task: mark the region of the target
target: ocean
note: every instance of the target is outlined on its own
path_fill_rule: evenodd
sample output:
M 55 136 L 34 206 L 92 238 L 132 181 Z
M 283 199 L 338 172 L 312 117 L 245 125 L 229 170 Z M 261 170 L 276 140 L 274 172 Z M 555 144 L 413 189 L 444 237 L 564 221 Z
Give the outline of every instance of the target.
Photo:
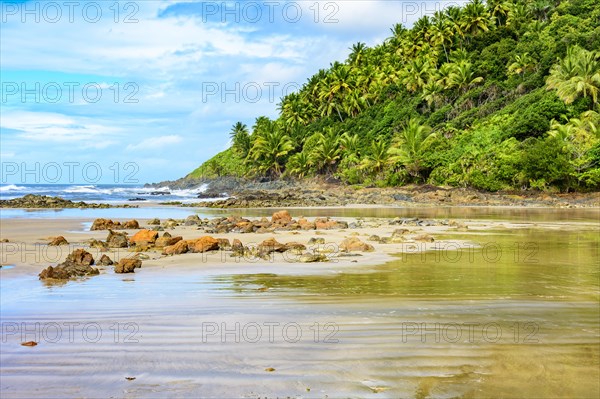
M 176 201 L 187 203 L 199 202 L 198 195 L 206 190 L 206 185 L 191 189 L 172 189 L 168 187 L 154 188 L 146 188 L 140 185 L 122 185 L 99 184 L 95 185 L 73 184 L 1 184 L 0 189 L 0 199 L 5 200 L 20 197 L 29 194 L 55 196 L 76 202 L 81 201 L 87 202 L 117 204 L 128 203 L 132 205 L 144 203 L 156 203 Z

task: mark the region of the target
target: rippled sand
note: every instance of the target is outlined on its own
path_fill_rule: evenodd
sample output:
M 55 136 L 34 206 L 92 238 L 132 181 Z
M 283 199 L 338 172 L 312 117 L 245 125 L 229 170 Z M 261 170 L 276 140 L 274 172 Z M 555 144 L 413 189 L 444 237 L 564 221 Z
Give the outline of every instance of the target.
M 438 241 L 475 243 L 475 250 L 417 253 L 392 258 L 392 250 L 377 246 L 378 257 L 315 265 L 287 264 L 283 262 L 223 263 L 194 254 L 147 262 L 133 275 L 114 275 L 109 269 L 98 277 L 60 285 L 45 285 L 36 279 L 41 266 L 32 260 L 0 272 L 0 312 L 2 323 L 0 397 L 5 398 L 42 397 L 167 397 L 365 397 L 369 398 L 530 397 L 548 398 L 597 397 L 600 393 L 599 226 L 586 220 L 572 223 L 543 221 L 527 223 L 520 219 L 515 224 L 508 221 L 466 221 L 474 227 L 467 232 L 434 232 Z M 69 241 L 106 233 L 81 233 L 81 221 L 2 221 L 2 234 L 26 241 L 64 232 Z M 276 234 L 279 241 L 301 241 L 296 235 Z M 360 232 L 368 235 L 381 228 L 388 233 L 395 227 L 386 226 Z M 328 232 L 334 241 L 350 232 Z M 36 347 L 23 347 L 21 341 L 38 340 Z M 245 242 L 258 237 L 245 236 Z

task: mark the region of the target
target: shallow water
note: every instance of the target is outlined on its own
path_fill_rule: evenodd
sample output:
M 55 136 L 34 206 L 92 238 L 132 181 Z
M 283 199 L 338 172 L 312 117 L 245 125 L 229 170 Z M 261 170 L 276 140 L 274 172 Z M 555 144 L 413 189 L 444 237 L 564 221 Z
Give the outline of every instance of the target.
M 446 247 L 433 252 L 406 254 L 382 266 L 356 267 L 332 274 L 293 276 L 276 271 L 240 272 L 239 268 L 220 273 L 189 269 L 173 275 L 164 269 L 145 269 L 126 277 L 108 274 L 59 286 L 46 286 L 33 278 L 0 279 L 2 334 L 0 397 L 316 397 L 431 398 L 478 397 L 597 398 L 600 394 L 600 226 L 593 224 L 594 212 L 570 210 L 552 220 L 550 212 L 521 210 L 517 213 L 483 209 L 479 217 L 509 219 L 524 223 L 533 220 L 571 222 L 568 228 L 544 225 L 461 234 L 477 246 L 459 249 Z M 33 348 L 19 346 L 20 342 L 37 339 L 41 343 Z M 335 264 L 323 264 L 326 270 L 337 269 Z

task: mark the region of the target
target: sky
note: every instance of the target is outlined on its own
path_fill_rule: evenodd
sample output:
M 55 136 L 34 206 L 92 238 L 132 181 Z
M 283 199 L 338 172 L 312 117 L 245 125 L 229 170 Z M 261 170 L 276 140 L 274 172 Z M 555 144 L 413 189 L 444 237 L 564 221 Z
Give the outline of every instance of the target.
M 420 17 L 459 2 L 449 1 L 282 1 L 207 2 L 171 0 L 117 1 L 0 1 L 0 184 L 64 183 L 119 184 L 158 182 L 183 177 L 206 160 L 229 146 L 229 132 L 237 120 L 252 126 L 256 117 L 263 115 L 273 118 L 277 116 L 277 105 L 283 95 L 296 90 L 312 75 L 332 62 L 346 60 L 351 45 L 361 40 L 371 47 L 390 37 L 390 29 L 396 22 L 409 26 Z

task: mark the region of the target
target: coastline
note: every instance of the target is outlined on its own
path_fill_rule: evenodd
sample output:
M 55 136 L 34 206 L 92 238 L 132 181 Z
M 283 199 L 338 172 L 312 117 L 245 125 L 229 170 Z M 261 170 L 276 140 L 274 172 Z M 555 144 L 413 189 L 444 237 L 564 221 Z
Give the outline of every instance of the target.
M 525 257 L 532 254 L 526 245 L 540 237 L 565 237 L 566 243 L 581 242 L 565 258 L 584 253 L 591 236 L 600 229 L 594 218 L 600 209 L 490 208 L 492 219 L 483 214 L 473 219 L 468 212 L 448 221 L 422 217 L 423 226 L 389 224 L 398 217 L 331 216 L 335 220 L 364 224 L 361 228 L 255 233 L 215 233 L 210 236 L 242 240 L 243 244 L 258 243 L 272 237 L 281 242 L 306 242 L 313 236 L 338 245 L 345 237 L 356 237 L 374 246 L 375 252 L 359 252 L 363 256 L 337 258 L 337 262 L 294 263 L 275 253 L 272 260 L 249 258 L 246 262 L 232 257 L 228 251 L 163 256 L 153 251 L 143 252 L 151 257 L 133 274 L 115 274 L 109 265 L 97 276 L 60 283 L 46 283 L 36 278 L 41 269 L 60 262 L 75 248 L 88 248 L 96 260 L 100 254 L 134 256 L 126 249 L 101 252 L 84 244 L 90 238 L 105 240 L 108 231 L 88 231 L 93 218 L 19 219 L 0 218 L 2 237 L 11 241 L 0 245 L 5 254 L 9 246 L 21 242 L 22 248 L 8 256 L 14 267 L 0 271 L 1 314 L 6 332 L 2 346 L 2 392 L 7 398 L 84 396 L 89 397 L 125 396 L 134 398 L 188 396 L 216 397 L 407 397 L 428 387 L 456 396 L 481 394 L 510 397 L 501 386 L 510 377 L 519 395 L 549 395 L 560 387 L 567 396 L 576 397 L 599 391 L 597 362 L 581 362 L 579 348 L 597 355 L 597 287 L 587 285 L 578 292 L 543 282 L 549 274 L 565 272 L 544 262 L 512 264 L 514 253 L 504 253 L 499 263 L 485 263 L 485 256 L 496 256 L 494 246 L 488 255 L 485 242 L 507 249 L 521 242 Z M 462 342 L 434 341 L 431 334 L 425 345 L 418 334 L 403 335 L 406 328 L 424 324 L 433 332 L 437 326 L 461 326 Z M 503 334 L 501 340 L 491 342 L 478 336 L 476 343 L 466 342 L 467 326 L 493 323 Z M 513 343 L 515 322 L 528 327 L 533 319 L 541 326 L 536 338 L 545 345 Z M 373 235 L 387 236 L 400 229 L 408 229 L 406 242 L 385 244 L 368 240 Z M 547 379 L 514 378 L 514 370 L 525 371 L 539 366 L 540 361 L 546 367 Z M 321 216 L 331 211 L 348 211 L 346 207 L 289 209 L 293 218 L 310 213 Z M 178 226 L 164 231 L 189 239 L 207 234 L 193 226 Z M 533 272 L 534 288 L 507 285 L 514 273 L 525 276 Z M 216 212 L 251 214 L 255 217 L 272 214 L 274 209 L 235 209 Z M 427 233 L 435 238 L 434 243 L 422 242 L 415 248 L 408 247 L 416 233 Z M 46 245 L 49 238 L 61 234 L 72 244 L 52 249 Z M 455 252 L 474 256 L 474 261 L 453 262 Z M 138 219 L 143 229 L 157 208 L 146 207 L 148 219 Z M 362 207 L 353 211 L 386 211 L 391 208 Z M 394 210 L 429 212 L 436 210 L 429 207 Z M 32 349 L 20 345 L 27 339 L 40 343 Z M 285 331 L 293 327 L 302 334 L 298 340 Z M 258 326 L 261 337 L 257 342 L 250 333 Z M 577 268 L 578 278 L 586 280 L 587 272 Z M 557 245 L 541 246 L 540 255 Z M 558 376 L 574 383 L 566 387 Z M 62 338 L 53 338 L 57 325 Z M 564 217 L 547 219 L 560 212 Z M 189 214 L 202 210 L 186 208 Z M 383 357 L 389 366 L 380 366 Z M 126 230 L 131 237 L 137 230 Z

